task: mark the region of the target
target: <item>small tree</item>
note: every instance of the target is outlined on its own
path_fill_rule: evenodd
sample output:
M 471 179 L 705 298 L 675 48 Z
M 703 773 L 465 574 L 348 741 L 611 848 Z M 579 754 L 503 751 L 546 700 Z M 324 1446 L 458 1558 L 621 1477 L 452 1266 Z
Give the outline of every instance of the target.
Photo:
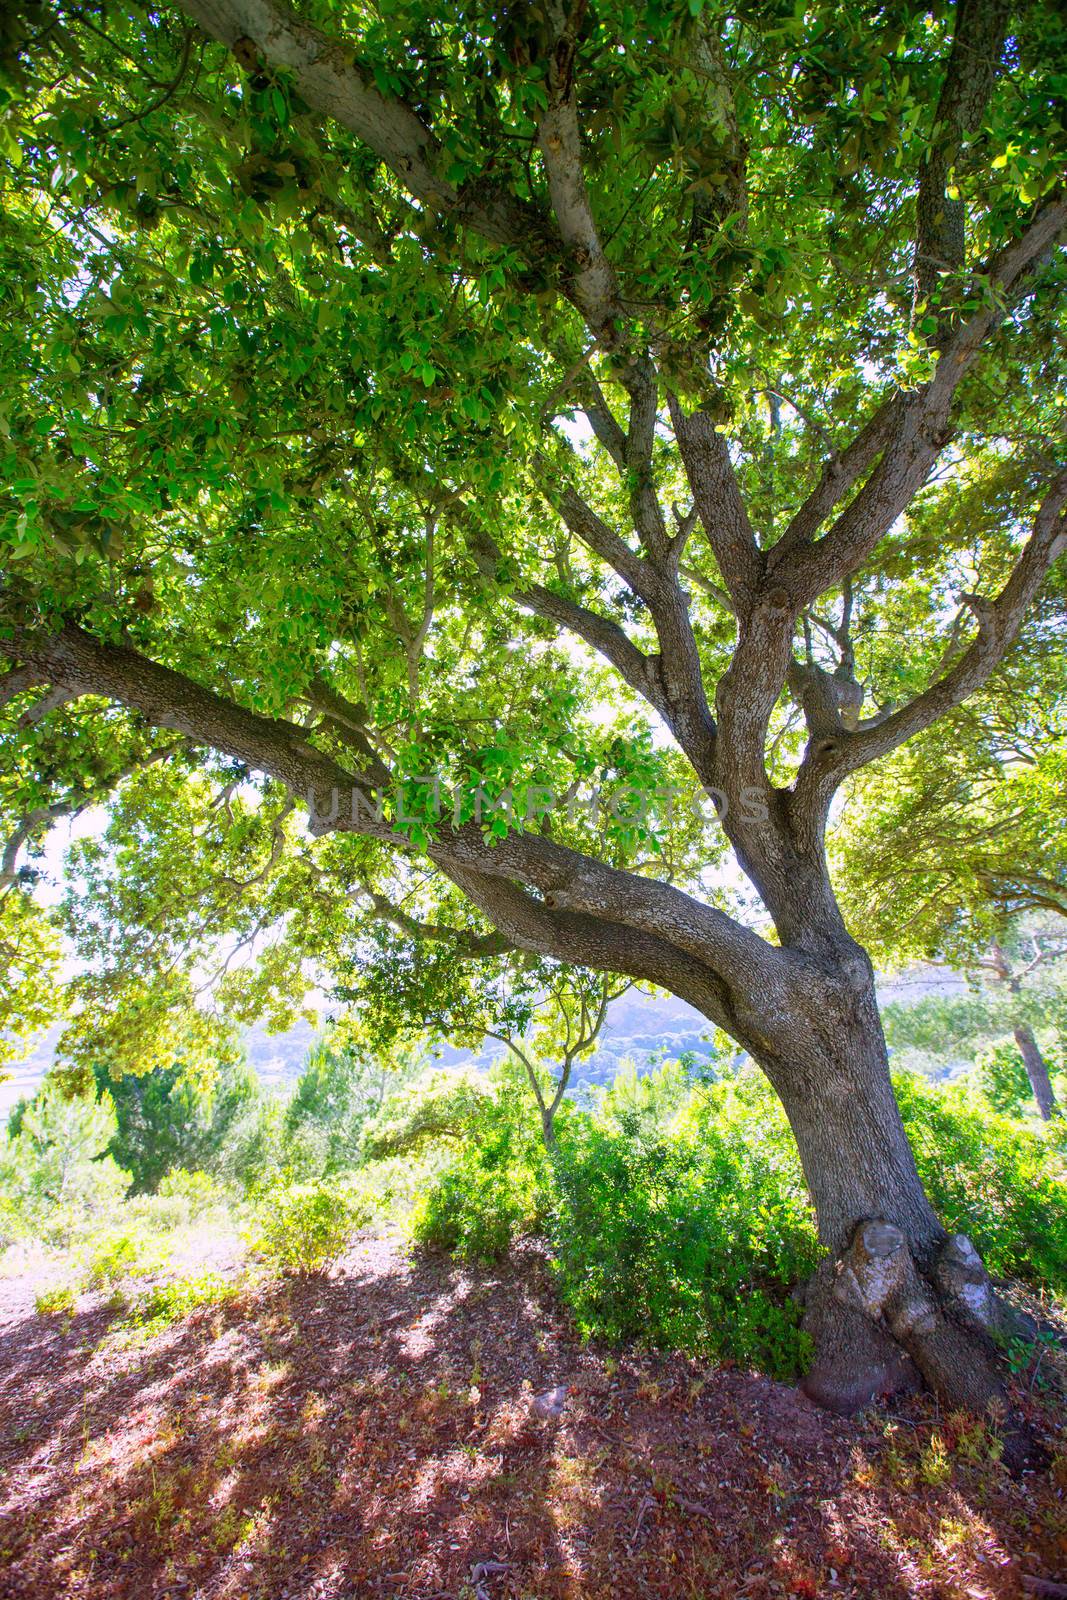
M 12 1135 L 0 1148 L 0 1189 L 30 1223 L 37 1227 L 59 1225 L 80 1213 L 104 1210 L 118 1203 L 129 1188 L 130 1176 L 106 1153 L 118 1129 L 113 1103 L 107 1094 L 87 1093 L 72 1095 L 55 1079 L 47 1079 L 32 1099 L 19 1104 L 11 1119 Z
M 626 981 L 612 981 L 609 975 L 557 969 L 549 979 L 547 992 L 532 1001 L 533 1028 L 526 1034 L 503 1033 L 487 1027 L 486 1035 L 504 1043 L 523 1067 L 537 1103 L 545 1147 L 550 1150 L 555 1146 L 554 1120 L 570 1084 L 575 1064 L 593 1054 L 611 1002 L 632 986 Z
M 1060 1114 L 1050 1076 L 1050 1065 L 1037 1039 L 1038 1032 L 1053 1032 L 1062 1037 L 1067 1020 L 1067 994 L 1062 985 L 1062 973 L 1042 973 L 1043 964 L 1054 964 L 1064 955 L 1063 937 L 1048 933 L 1014 937 L 1003 944 L 995 941 L 988 952 L 970 965 L 971 993 L 930 997 L 912 1005 L 894 1003 L 886 1008 L 887 1037 L 894 1048 L 914 1049 L 937 1056 L 976 1057 L 981 1082 L 995 1108 L 1021 1115 L 1026 1099 L 1031 1099 L 1045 1122 Z
M 115 1079 L 100 1065 L 93 1074 L 98 1092 L 108 1094 L 116 1112 L 116 1131 L 108 1149 L 119 1164 L 131 1172 L 135 1193 L 154 1193 L 164 1175 L 174 1167 L 195 1168 L 202 1166 L 206 1155 L 200 1098 L 179 1064 L 168 1068 L 158 1068 L 147 1074 L 128 1074 Z
M 398 1045 L 389 1055 L 366 1048 L 357 1037 L 340 1035 L 319 1040 L 308 1055 L 285 1111 L 284 1126 L 288 1141 L 309 1142 L 316 1152 L 314 1163 L 318 1176 L 327 1176 L 357 1165 L 366 1124 L 379 1113 L 385 1100 L 415 1076 L 421 1063 L 421 1052 Z

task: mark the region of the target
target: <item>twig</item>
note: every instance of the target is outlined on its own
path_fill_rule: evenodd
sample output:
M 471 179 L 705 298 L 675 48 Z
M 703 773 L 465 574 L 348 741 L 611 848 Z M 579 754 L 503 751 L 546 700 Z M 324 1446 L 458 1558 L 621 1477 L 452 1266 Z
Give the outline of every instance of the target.
M 690 1500 L 673 1492 L 671 1498 L 677 1507 L 691 1514 L 699 1515 L 712 1520 L 716 1520 L 716 1513 L 702 1503 Z
M 634 1553 L 643 1525 L 644 1521 L 650 1509 L 654 1508 L 655 1502 L 653 1497 L 646 1494 L 640 1503 L 634 1529 L 627 1546 L 629 1555 Z
M 1028 1389 L 1028 1394 L 1033 1392 L 1042 1360 L 1045 1352 L 1046 1347 L 1042 1345 L 1034 1365 L 1034 1369 L 1029 1382 Z

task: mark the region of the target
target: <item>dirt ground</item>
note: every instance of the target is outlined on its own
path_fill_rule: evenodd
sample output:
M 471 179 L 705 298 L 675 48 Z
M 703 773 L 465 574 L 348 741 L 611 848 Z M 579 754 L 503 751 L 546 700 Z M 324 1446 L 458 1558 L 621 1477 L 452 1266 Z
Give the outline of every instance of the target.
M 1051 1471 L 1013 1480 L 998 1463 L 985 1430 L 919 1401 L 896 1414 L 852 1422 L 831 1418 L 789 1388 L 736 1370 L 705 1369 L 692 1360 L 584 1348 L 571 1331 L 538 1253 L 522 1250 L 500 1270 L 466 1271 L 444 1262 L 411 1261 L 389 1240 L 364 1237 L 329 1279 L 268 1286 L 192 1316 L 138 1347 L 119 1348 L 106 1309 L 81 1309 L 68 1321 L 34 1315 L 15 1279 L 0 1289 L 0 1597 L 4 1600 L 135 1600 L 545 1600 L 784 1596 L 952 1600 L 1054 1593 L 1067 1574 L 1067 1451 L 1042 1374 L 1021 1373 L 1016 1391 L 1053 1455 Z

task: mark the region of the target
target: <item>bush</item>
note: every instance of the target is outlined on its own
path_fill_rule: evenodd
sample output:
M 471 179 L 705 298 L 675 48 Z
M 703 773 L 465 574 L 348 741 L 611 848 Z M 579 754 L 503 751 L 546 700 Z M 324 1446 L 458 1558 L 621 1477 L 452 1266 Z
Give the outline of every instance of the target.
M 994 1277 L 1016 1277 L 1061 1294 L 1067 1292 L 1067 1166 L 1050 1133 L 1037 1133 L 997 1112 L 963 1086 L 936 1087 L 916 1074 L 898 1074 L 894 1080 L 898 1102 L 926 1192 L 948 1231 L 968 1234 Z
M 182 1203 L 190 1220 L 226 1204 L 225 1192 L 215 1178 L 206 1172 L 175 1168 L 166 1174 L 160 1182 L 157 1192 L 157 1198 L 165 1200 L 175 1200 Z
M 414 1207 L 409 1225 L 413 1242 L 426 1250 L 448 1252 L 463 1260 L 491 1262 L 503 1256 L 517 1236 L 543 1230 L 549 1199 L 549 1165 L 529 1090 L 506 1065 L 493 1071 L 488 1092 L 464 1095 L 464 1134 L 457 1154 L 436 1176 Z
M 0 1191 L 0 1253 L 12 1245 L 21 1242 L 31 1236 L 32 1230 L 17 1199 L 9 1194 Z M 2 1181 L 2 1158 L 0 1158 L 0 1181 Z
M 595 1114 L 569 1122 L 555 1164 L 556 1195 L 551 1231 L 559 1283 L 583 1333 L 734 1360 L 786 1379 L 795 1376 L 809 1356 L 808 1340 L 799 1330 L 799 1310 L 788 1297 L 790 1286 L 813 1269 L 819 1254 L 812 1217 L 787 1123 L 770 1090 L 752 1073 L 730 1082 L 685 1090 L 675 1063 L 639 1081 L 632 1072 L 601 1098 Z
M 37 1314 L 48 1316 L 72 1314 L 75 1305 L 76 1293 L 73 1287 L 64 1285 L 42 1290 L 36 1295 L 34 1304 Z
M 500 1168 L 475 1157 L 463 1156 L 443 1172 L 415 1205 L 411 1223 L 411 1237 L 416 1244 L 430 1251 L 451 1253 L 463 1260 L 490 1263 L 504 1256 L 516 1238 L 532 1231 L 539 1213 L 539 1189 L 529 1169 Z
M 86 1281 L 89 1288 L 114 1287 L 131 1278 L 145 1276 L 159 1269 L 166 1255 L 158 1243 L 150 1243 L 138 1235 L 123 1231 L 116 1230 L 102 1236 L 91 1248 L 86 1261 Z
M 333 1186 L 310 1184 L 280 1189 L 264 1197 L 264 1209 L 251 1244 L 252 1252 L 272 1270 L 286 1275 L 305 1276 L 322 1272 L 343 1252 L 352 1233 L 366 1220 L 368 1209 L 350 1193 Z

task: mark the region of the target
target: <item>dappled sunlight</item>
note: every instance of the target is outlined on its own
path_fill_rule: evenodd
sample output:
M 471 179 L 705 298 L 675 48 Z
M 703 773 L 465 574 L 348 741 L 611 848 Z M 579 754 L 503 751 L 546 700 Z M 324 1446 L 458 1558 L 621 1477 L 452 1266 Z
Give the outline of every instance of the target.
M 262 1285 L 259 1297 L 204 1310 L 135 1348 L 114 1343 L 100 1314 L 61 1324 L 30 1317 L 4 1334 L 7 1375 L 1 1420 L 3 1600 L 75 1595 L 97 1600 L 194 1593 L 206 1600 L 350 1600 L 353 1595 L 457 1596 L 473 1591 L 472 1571 L 491 1600 L 624 1596 L 877 1596 L 879 1600 L 1004 1600 L 1017 1595 L 1020 1571 L 1055 1570 L 1053 1552 L 1067 1532 L 1055 1479 L 1017 1486 L 997 1463 L 992 1435 L 917 1408 L 901 1421 L 846 1422 L 819 1411 L 790 1387 L 734 1369 L 708 1369 L 685 1357 L 608 1357 L 580 1344 L 555 1302 L 542 1256 L 527 1248 L 498 1269 L 458 1271 L 444 1261 L 406 1260 L 388 1240 L 365 1240 L 332 1277 Z

